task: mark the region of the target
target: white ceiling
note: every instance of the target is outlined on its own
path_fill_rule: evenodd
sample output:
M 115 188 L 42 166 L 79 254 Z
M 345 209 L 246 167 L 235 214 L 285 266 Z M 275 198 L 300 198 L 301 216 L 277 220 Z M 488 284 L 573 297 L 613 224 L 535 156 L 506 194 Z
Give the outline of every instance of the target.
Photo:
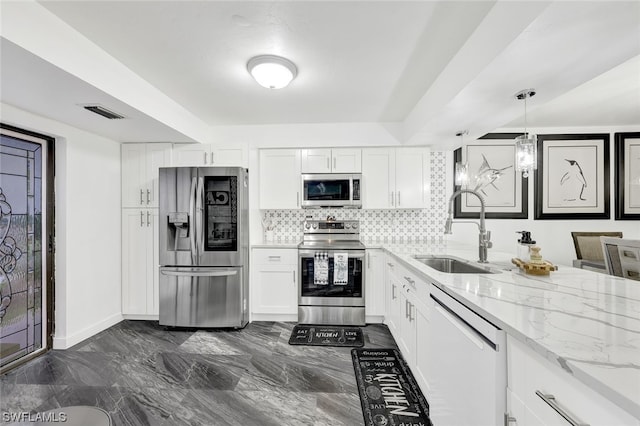
M 451 136 L 466 127 L 474 137 L 501 127 L 521 127 L 523 106 L 512 97 L 519 90 L 534 87 L 539 92 L 529 103 L 528 124 L 538 126 L 617 126 L 640 125 L 640 2 L 594 1 L 528 2 L 440 1 L 255 1 L 44 1 L 40 4 L 209 126 L 308 123 L 403 122 L 405 143 L 423 143 Z M 167 126 L 3 39 L 1 101 L 120 140 L 186 140 L 182 134 Z M 274 91 L 257 86 L 246 71 L 247 59 L 260 54 L 279 54 L 295 62 L 300 73 L 288 88 Z M 84 118 L 87 113 L 70 106 L 93 101 L 103 103 L 132 118 L 115 130 L 99 117 Z M 58 81 L 57 88 L 43 87 L 44 81 Z

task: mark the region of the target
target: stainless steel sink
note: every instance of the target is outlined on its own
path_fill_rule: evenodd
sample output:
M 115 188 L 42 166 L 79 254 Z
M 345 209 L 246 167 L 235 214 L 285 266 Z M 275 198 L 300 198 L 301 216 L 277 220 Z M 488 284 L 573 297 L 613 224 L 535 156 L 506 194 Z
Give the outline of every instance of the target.
M 418 261 L 428 266 L 441 272 L 447 273 L 470 274 L 491 274 L 496 273 L 491 268 L 478 265 L 476 265 L 468 261 L 450 256 L 418 255 L 412 256 Z

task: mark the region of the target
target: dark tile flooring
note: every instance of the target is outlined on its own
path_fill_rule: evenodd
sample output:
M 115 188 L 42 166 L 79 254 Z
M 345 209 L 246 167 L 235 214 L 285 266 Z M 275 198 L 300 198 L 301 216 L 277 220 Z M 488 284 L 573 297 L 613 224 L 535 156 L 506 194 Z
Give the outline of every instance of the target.
M 0 412 L 42 412 L 50 409 L 74 405 L 98 406 L 109 412 L 115 425 L 363 425 L 363 419 L 349 348 L 308 346 L 292 346 L 287 343 L 294 323 L 254 322 L 242 330 L 167 330 L 156 322 L 144 321 L 124 321 L 65 351 L 52 351 L 0 377 Z M 397 347 L 387 327 L 375 324 L 364 327 L 365 347 L 376 348 Z

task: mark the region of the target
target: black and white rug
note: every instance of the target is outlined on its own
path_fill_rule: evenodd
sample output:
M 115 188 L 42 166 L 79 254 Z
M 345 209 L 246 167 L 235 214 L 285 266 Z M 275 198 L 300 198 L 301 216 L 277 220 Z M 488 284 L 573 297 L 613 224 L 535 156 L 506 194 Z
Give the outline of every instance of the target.
M 296 325 L 292 331 L 288 344 L 295 345 L 330 346 L 351 347 L 362 347 L 364 344 L 363 332 L 360 328 L 356 327 L 328 326 L 324 325 Z
M 365 349 L 352 349 L 351 353 L 365 422 L 365 426 L 390 426 L 394 425 L 413 426 L 432 426 L 429 416 L 429 406 L 426 399 L 419 388 L 409 368 L 397 349 Z

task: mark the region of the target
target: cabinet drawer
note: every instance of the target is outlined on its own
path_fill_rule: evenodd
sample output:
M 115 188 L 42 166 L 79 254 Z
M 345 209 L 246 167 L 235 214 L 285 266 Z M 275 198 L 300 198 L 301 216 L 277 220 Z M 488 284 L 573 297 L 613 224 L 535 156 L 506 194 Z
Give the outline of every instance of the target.
M 297 249 L 253 249 L 253 262 L 256 264 L 268 265 L 269 264 L 297 264 Z
M 638 425 L 638 420 L 623 409 L 591 389 L 568 373 L 536 353 L 519 341 L 509 337 L 508 342 L 508 353 L 509 373 L 516 373 L 513 381 L 509 379 L 509 389 L 525 404 L 528 422 L 519 424 L 535 423 L 532 417 L 547 425 L 563 425 L 567 423 L 561 412 L 578 422 L 592 426 L 605 425 Z

